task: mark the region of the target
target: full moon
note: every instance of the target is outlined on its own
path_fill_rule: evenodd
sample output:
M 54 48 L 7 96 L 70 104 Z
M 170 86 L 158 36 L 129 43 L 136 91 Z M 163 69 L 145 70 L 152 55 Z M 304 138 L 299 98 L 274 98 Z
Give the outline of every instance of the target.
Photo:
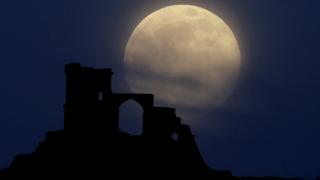
M 181 116 L 188 116 L 188 113 L 200 110 L 208 110 L 222 105 L 230 95 L 238 78 L 241 64 L 241 56 L 239 46 L 234 34 L 229 27 L 220 17 L 205 9 L 196 6 L 186 5 L 175 5 L 163 8 L 152 13 L 143 19 L 137 26 L 131 35 L 126 46 L 124 61 L 126 72 L 126 77 L 131 91 L 135 93 L 151 93 L 155 95 L 155 101 L 163 105 L 166 105 L 177 108 L 177 114 Z

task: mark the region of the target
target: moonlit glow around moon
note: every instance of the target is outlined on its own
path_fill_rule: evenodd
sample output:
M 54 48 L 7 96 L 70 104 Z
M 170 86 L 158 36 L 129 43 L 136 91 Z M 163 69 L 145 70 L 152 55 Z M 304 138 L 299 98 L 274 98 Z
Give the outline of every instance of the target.
M 141 21 L 132 34 L 126 46 L 125 55 L 126 77 L 132 93 L 153 93 L 157 102 L 177 108 L 178 114 L 183 116 L 184 111 L 195 110 L 203 110 L 219 106 L 225 101 L 232 91 L 238 76 L 241 63 L 240 52 L 237 41 L 233 33 L 226 23 L 220 18 L 209 11 L 199 7 L 188 5 L 176 5 L 163 8 L 151 14 Z

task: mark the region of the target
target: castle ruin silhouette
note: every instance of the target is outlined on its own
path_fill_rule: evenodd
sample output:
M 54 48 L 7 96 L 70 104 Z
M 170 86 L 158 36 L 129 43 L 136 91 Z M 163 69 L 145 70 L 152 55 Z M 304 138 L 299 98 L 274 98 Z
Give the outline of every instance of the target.
M 133 100 L 140 104 L 143 108 L 143 131 L 141 136 L 144 140 L 159 144 L 164 143 L 170 143 L 183 145 L 193 149 L 197 152 L 196 148 L 190 128 L 186 125 L 181 124 L 181 119 L 177 117 L 173 108 L 159 107 L 153 106 L 154 98 L 152 94 L 125 94 L 113 93 L 111 89 L 111 83 L 112 73 L 111 69 L 96 69 L 85 67 L 81 67 L 80 64 L 70 64 L 65 67 L 66 79 L 66 102 L 64 107 L 65 109 L 65 130 L 67 131 L 74 132 L 71 134 L 80 137 L 83 135 L 90 139 L 104 140 L 108 137 L 119 132 L 119 109 L 122 104 L 129 100 Z M 176 134 L 178 135 L 178 139 L 173 139 L 171 135 Z M 83 133 L 84 128 L 89 133 Z
M 152 94 L 125 94 L 113 93 L 111 88 L 112 76 L 113 74 L 111 69 L 95 69 L 81 66 L 80 64 L 70 64 L 65 67 L 66 79 L 66 90 L 65 117 L 65 132 L 71 132 L 71 141 L 77 143 L 76 147 L 85 144 L 90 145 L 86 147 L 102 150 L 101 154 L 115 148 L 117 152 L 123 152 L 110 165 L 125 172 L 130 172 L 139 176 L 143 175 L 146 172 L 167 175 L 181 175 L 188 172 L 193 176 L 197 176 L 209 170 L 202 158 L 195 142 L 189 126 L 181 124 L 181 119 L 177 117 L 173 108 L 161 107 L 154 106 L 154 98 Z M 132 136 L 119 130 L 119 107 L 128 100 L 134 100 L 142 106 L 143 110 L 143 130 L 141 136 Z M 102 142 L 113 142 L 114 140 L 122 142 L 122 144 L 112 143 L 109 146 Z M 112 155 L 116 155 L 116 152 L 111 152 Z
M 159 179 L 253 179 L 256 178 L 241 178 L 233 176 L 230 171 L 219 171 L 210 169 L 203 160 L 196 144 L 192 133 L 188 125 L 182 124 L 180 118 L 176 116 L 175 109 L 171 108 L 154 106 L 154 98 L 152 94 L 122 94 L 112 92 L 112 69 L 96 69 L 82 66 L 77 63 L 65 65 L 66 83 L 66 97 L 64 107 L 64 130 L 48 132 L 44 141 L 40 143 L 33 153 L 16 156 L 10 167 L 0 172 L 0 179 L 16 179 L 20 178 L 47 179 L 57 178 L 114 179 L 134 179 L 138 178 Z M 128 100 L 134 100 L 143 107 L 143 131 L 141 135 L 133 136 L 119 129 L 119 107 Z

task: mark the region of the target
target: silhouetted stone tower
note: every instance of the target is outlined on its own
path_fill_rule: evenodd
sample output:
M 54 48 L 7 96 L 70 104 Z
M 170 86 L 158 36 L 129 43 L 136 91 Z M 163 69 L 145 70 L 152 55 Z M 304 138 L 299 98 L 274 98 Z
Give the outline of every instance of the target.
M 112 94 L 111 89 L 111 79 L 112 73 L 111 69 L 96 69 L 85 67 L 81 67 L 80 64 L 70 64 L 65 66 L 66 82 L 66 89 L 65 112 L 65 129 L 68 131 L 74 132 L 74 135 L 86 135 L 86 137 L 92 136 L 99 137 L 103 136 L 103 133 L 108 132 L 105 130 L 111 131 L 111 129 L 116 129 L 116 125 L 114 121 L 110 121 L 109 117 L 111 114 L 111 108 L 110 103 L 106 103 L 108 98 L 109 100 Z

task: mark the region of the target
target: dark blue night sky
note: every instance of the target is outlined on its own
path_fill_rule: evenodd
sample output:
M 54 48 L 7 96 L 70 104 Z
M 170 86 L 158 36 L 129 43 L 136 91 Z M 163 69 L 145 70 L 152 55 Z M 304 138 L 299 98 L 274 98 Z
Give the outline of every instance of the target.
M 121 0 L 117 1 L 97 0 L 53 0 L 1 0 L 0 5 L 0 154 L 0 168 L 7 167 L 18 153 L 31 153 L 39 142 L 43 140 L 47 131 L 63 128 L 63 109 L 65 85 L 64 78 L 64 64 L 77 61 L 84 65 L 103 68 L 110 67 L 115 72 L 114 81 L 114 91 L 127 92 L 128 88 L 124 76 L 123 54 L 126 43 L 135 26 L 148 14 L 165 6 L 184 3 L 196 5 L 210 10 L 219 16 L 231 27 L 239 42 L 242 54 L 243 65 L 240 79 L 234 92 L 225 105 L 212 111 L 197 121 L 210 122 L 201 128 L 192 128 L 205 161 L 213 168 L 231 170 L 235 175 L 256 176 L 294 176 L 307 177 L 320 175 L 320 70 L 319 52 L 320 46 L 320 1 L 276 0 L 247 0 L 203 1 L 199 0 L 179 1 Z M 135 110 L 129 110 L 129 115 Z

